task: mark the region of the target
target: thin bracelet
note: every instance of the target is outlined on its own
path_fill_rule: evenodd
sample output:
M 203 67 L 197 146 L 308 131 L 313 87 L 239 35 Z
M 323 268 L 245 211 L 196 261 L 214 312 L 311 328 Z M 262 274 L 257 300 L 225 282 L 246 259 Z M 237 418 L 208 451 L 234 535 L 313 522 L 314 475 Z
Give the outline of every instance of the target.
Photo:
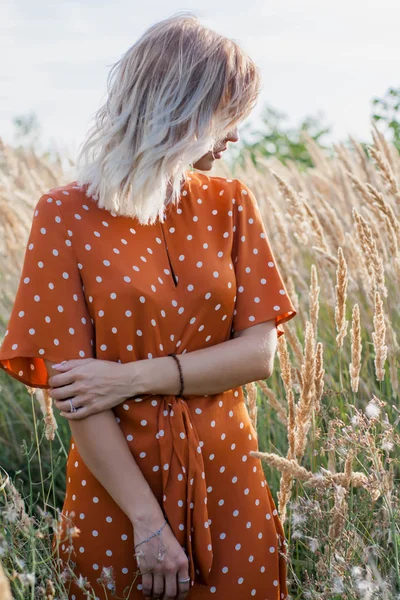
M 148 541 L 157 535 L 159 535 L 167 523 L 167 520 L 165 520 L 165 522 L 163 525 L 163 526 L 150 536 L 149 537 L 138 544 L 134 546 L 135 548 L 144 543 Z
M 177 396 L 183 399 L 184 382 L 181 364 L 175 353 L 171 353 L 167 355 L 173 357 L 176 362 L 178 366 L 180 378 L 180 388 L 179 392 Z

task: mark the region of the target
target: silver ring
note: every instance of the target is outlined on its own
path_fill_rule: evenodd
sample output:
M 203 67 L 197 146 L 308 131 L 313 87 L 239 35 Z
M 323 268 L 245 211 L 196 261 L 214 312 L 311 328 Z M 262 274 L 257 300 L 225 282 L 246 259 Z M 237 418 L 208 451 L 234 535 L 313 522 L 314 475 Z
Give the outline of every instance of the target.
M 191 580 L 191 579 L 190 575 L 187 579 L 178 579 L 178 582 L 181 583 L 185 583 Z
M 70 412 L 77 412 L 77 408 L 74 407 L 72 403 L 72 400 L 71 399 L 67 400 L 69 401 L 71 409 Z

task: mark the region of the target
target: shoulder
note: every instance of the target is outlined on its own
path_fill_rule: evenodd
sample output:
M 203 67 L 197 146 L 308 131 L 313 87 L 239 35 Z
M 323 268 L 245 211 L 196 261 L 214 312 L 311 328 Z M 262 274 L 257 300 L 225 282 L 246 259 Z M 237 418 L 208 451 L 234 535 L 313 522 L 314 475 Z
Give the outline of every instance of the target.
M 196 193 L 198 192 L 201 197 L 209 197 L 210 202 L 220 202 L 224 200 L 230 205 L 234 205 L 237 201 L 236 196 L 238 193 L 238 188 L 241 182 L 238 179 L 220 176 L 214 176 L 208 175 L 202 172 L 194 172 L 189 174 L 190 180 L 190 187 L 191 191 Z
M 87 186 L 79 186 L 75 180 L 64 185 L 48 189 L 41 197 L 38 202 L 36 208 L 49 207 L 45 209 L 49 212 L 56 212 L 66 217 L 73 216 L 78 213 L 83 213 L 96 205 L 94 198 L 86 195 Z
M 87 186 L 79 186 L 75 180 L 62 186 L 55 187 L 48 190 L 44 195 L 48 197 L 52 197 L 59 201 L 67 206 L 75 204 L 76 205 L 85 201 L 92 202 L 95 200 L 91 197 L 86 195 Z M 58 201 L 57 204 L 61 204 Z

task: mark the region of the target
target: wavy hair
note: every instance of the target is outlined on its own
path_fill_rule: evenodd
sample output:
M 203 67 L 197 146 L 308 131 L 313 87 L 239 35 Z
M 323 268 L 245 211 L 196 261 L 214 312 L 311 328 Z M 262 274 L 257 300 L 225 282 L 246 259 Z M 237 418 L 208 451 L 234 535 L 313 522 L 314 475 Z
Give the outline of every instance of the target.
M 208 152 L 252 111 L 260 91 L 260 70 L 236 42 L 203 26 L 192 12 L 184 11 L 153 24 L 122 56 L 112 67 L 107 79 L 108 96 L 106 102 L 95 114 L 95 121 L 78 153 L 76 168 L 78 186 L 87 186 L 86 196 L 94 198 L 99 206 L 108 210 L 113 214 L 136 217 L 142 225 L 152 224 L 158 219 L 163 222 L 168 186 L 172 191 L 170 201 L 176 204 L 181 194 L 181 184 L 187 180 L 186 170 Z

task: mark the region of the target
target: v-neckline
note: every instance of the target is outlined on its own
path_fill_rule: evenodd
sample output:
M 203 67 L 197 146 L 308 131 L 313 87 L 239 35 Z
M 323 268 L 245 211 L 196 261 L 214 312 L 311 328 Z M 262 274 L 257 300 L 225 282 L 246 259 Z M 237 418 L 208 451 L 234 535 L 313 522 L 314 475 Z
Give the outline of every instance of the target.
M 179 286 L 179 278 L 177 279 L 172 263 L 171 257 L 169 252 L 165 233 L 164 226 L 168 224 L 173 211 L 175 212 L 182 202 L 181 198 L 184 194 L 185 199 L 190 191 L 190 181 L 192 181 L 192 177 L 188 176 L 188 171 L 186 171 L 187 176 L 187 180 L 183 184 L 181 188 L 181 192 L 179 198 L 179 203 L 174 203 L 170 202 L 166 205 L 164 210 L 165 218 L 163 224 L 160 220 L 159 222 L 162 235 L 162 240 L 167 257 L 168 260 L 171 278 L 175 289 Z M 183 193 L 186 191 L 186 194 Z

